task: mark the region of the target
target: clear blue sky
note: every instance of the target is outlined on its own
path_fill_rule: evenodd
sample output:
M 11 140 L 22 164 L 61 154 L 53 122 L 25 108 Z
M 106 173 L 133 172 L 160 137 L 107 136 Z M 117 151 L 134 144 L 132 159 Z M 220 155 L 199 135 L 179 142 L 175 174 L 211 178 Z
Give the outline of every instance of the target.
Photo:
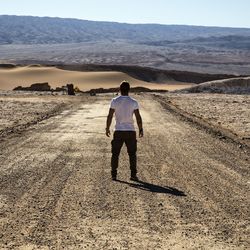
M 250 0 L 0 0 L 0 14 L 43 16 L 77 18 L 87 20 L 124 22 L 131 23 L 150 23 L 173 24 L 182 24 L 195 25 L 214 26 L 237 27 L 246 27 L 250 28 Z

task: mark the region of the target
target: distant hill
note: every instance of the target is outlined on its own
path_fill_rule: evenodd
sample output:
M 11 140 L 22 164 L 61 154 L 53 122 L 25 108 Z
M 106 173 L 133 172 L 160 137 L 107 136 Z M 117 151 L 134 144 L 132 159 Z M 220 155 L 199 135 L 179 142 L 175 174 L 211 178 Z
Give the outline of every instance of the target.
M 189 93 L 214 93 L 235 94 L 250 94 L 250 77 L 240 77 L 238 78 L 228 79 L 211 81 L 203 83 L 193 87 L 181 90 L 176 91 L 176 92 Z
M 199 26 L 171 25 L 147 24 L 130 24 L 110 22 L 101 22 L 64 18 L 39 17 L 25 16 L 18 16 L 0 15 L 0 45 L 7 44 L 56 44 L 71 43 L 94 42 L 102 41 L 106 42 L 121 41 L 126 41 L 134 43 L 155 43 L 170 43 L 173 41 L 179 41 L 197 39 L 195 42 L 205 42 L 199 39 L 205 39 L 210 37 L 243 36 L 250 36 L 250 29 L 242 28 L 203 27 Z

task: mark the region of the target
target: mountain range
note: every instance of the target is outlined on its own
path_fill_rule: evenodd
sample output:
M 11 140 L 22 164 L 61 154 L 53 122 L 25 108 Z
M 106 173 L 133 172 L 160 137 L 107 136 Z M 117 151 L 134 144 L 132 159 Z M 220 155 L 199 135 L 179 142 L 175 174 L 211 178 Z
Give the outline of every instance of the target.
M 154 68 L 164 70 L 171 70 L 201 72 L 199 73 L 250 75 L 250 29 L 243 28 L 212 27 L 177 25 L 143 24 L 131 24 L 111 22 L 102 22 L 65 18 L 0 15 L 0 63 L 10 62 L 11 63 L 30 64 L 34 63 L 49 64 L 78 64 L 111 65 L 130 65 Z
M 103 41 L 107 42 L 118 41 L 124 41 L 138 43 L 158 43 L 163 41 L 174 42 L 199 38 L 199 42 L 210 37 L 228 37 L 241 36 L 250 37 L 250 29 L 244 28 L 204 27 L 200 26 L 172 25 L 148 24 L 131 24 L 111 22 L 102 22 L 63 18 L 42 17 L 24 16 L 0 15 L 0 44 L 52 44 L 73 43 L 92 42 Z

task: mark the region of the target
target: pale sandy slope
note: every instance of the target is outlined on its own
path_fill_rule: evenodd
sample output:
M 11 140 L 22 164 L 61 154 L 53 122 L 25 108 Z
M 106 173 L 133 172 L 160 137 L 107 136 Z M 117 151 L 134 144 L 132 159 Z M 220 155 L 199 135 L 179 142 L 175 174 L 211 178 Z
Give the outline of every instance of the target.
M 180 82 L 172 81 L 167 82 L 163 84 L 151 83 L 146 82 L 135 79 L 124 73 L 120 72 L 83 72 L 63 70 L 53 67 L 19 67 L 12 69 L 0 69 L 0 89 L 5 90 L 11 90 L 17 86 L 29 86 L 34 83 L 41 82 L 48 82 L 53 88 L 62 86 L 68 83 L 72 83 L 77 86 L 82 90 L 88 90 L 92 88 L 105 88 L 118 87 L 121 81 L 126 80 L 130 82 L 132 86 L 141 86 L 153 89 L 165 89 L 169 90 L 178 89 L 191 86 L 190 84 L 184 84 Z
M 214 93 L 235 94 L 249 94 L 250 92 L 250 77 L 239 77 L 237 78 L 227 79 L 221 80 L 217 80 L 213 81 L 205 82 L 201 84 L 192 86 L 192 87 L 186 89 L 180 90 L 180 92 L 189 93 L 199 93 L 203 92 L 210 93 Z

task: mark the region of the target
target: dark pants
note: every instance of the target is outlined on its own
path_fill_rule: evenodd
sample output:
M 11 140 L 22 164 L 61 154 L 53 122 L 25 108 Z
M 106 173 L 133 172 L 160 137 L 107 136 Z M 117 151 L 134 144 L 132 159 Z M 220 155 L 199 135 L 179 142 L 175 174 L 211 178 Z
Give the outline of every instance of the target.
M 137 146 L 136 133 L 135 131 L 116 131 L 115 130 L 113 139 L 111 143 L 112 145 L 112 149 L 111 168 L 111 172 L 112 176 L 116 176 L 117 175 L 117 171 L 120 151 L 124 143 L 125 143 L 129 157 L 130 164 L 131 176 L 135 176 L 137 172 L 136 166 L 137 162 L 136 157 Z

